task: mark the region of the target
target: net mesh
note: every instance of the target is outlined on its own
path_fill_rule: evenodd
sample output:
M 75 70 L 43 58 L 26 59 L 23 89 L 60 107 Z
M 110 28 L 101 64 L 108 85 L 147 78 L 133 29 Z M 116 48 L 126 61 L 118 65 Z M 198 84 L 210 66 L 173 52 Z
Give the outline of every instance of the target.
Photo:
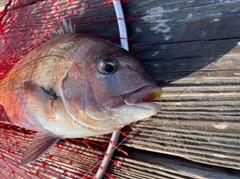
M 63 19 L 71 19 L 77 33 L 85 33 L 103 37 L 116 43 L 119 43 L 119 35 L 117 21 L 111 0 L 80 0 L 76 1 L 70 0 L 47 0 L 43 1 L 27 0 L 2 0 L 0 3 L 0 52 L 1 56 L 0 65 L 0 78 L 3 78 L 16 62 L 33 49 L 46 41 L 46 39 L 52 31 L 58 29 Z M 1 119 L 0 128 L 0 178 L 79 178 L 93 178 L 98 168 L 106 150 L 110 135 L 106 135 L 104 138 L 94 137 L 90 139 L 64 139 L 59 142 L 35 162 L 23 167 L 19 165 L 19 161 L 22 157 L 24 152 L 33 138 L 35 131 L 31 131 L 20 127 L 9 124 L 3 108 L 0 108 L 0 115 Z M 114 178 L 111 174 L 105 173 L 108 178 Z M 122 166 L 115 160 L 111 160 L 117 165 Z M 123 152 L 119 146 L 118 150 Z M 127 1 L 122 2 L 127 4 Z

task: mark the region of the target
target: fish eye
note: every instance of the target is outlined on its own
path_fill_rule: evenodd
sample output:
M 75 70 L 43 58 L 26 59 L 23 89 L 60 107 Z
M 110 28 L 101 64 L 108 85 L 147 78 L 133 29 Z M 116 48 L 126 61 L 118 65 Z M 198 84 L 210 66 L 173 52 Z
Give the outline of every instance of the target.
M 114 74 L 112 73 L 116 72 L 117 68 L 117 60 L 114 58 L 105 58 L 99 63 L 98 67 L 98 71 L 103 74 L 109 75 L 110 74 Z

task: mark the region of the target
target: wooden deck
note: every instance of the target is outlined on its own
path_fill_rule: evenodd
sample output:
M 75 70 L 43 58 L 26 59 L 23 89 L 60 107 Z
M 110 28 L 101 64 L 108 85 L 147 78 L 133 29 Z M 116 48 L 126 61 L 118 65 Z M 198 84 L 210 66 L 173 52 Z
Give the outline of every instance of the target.
M 124 140 L 122 144 L 129 153 L 129 157 L 115 153 L 115 158 L 123 162 L 125 168 L 121 169 L 112 164 L 108 171 L 118 178 L 210 178 L 215 179 L 240 178 L 240 50 L 240 1 L 202 0 L 204 1 L 172 0 L 150 1 L 131 0 L 124 7 L 126 17 L 133 16 L 137 19 L 128 23 L 128 31 L 130 36 L 137 36 L 131 43 L 131 49 L 149 72 L 163 87 L 163 93 L 161 101 L 162 111 L 150 120 L 131 125 L 124 129 L 128 132 L 132 132 L 133 138 Z
M 125 166 L 121 168 L 112 162 L 107 171 L 117 178 L 124 179 L 162 178 L 183 179 L 187 178 L 200 179 L 240 179 L 240 0 L 150 0 L 146 1 L 140 0 L 129 0 L 124 6 L 125 16 L 131 18 L 127 25 L 130 38 L 134 37 L 130 44 L 130 48 L 148 71 L 159 83 L 163 88 L 164 92 L 159 102 L 163 110 L 149 120 L 125 127 L 124 131 L 132 134 L 132 139 L 121 137 L 121 147 L 130 154 L 126 155 L 116 151 L 113 157 Z M 116 33 L 116 24 L 104 31 L 98 35 L 106 36 Z M 103 19 L 111 14 L 114 9 L 110 6 L 96 18 Z M 89 161 L 92 153 L 85 145 L 75 144 L 82 153 L 88 151 Z M 91 26 L 86 33 L 92 33 L 98 24 Z M 79 32 L 86 24 L 76 25 Z M 107 136 L 101 136 L 102 141 L 108 142 Z M 88 11 L 87 16 L 94 12 L 94 8 Z M 51 149 L 52 154 L 58 155 L 58 152 Z M 63 142 L 59 142 L 63 146 L 68 146 Z
M 137 35 L 137 39 L 131 43 L 132 50 L 137 52 L 137 57 L 151 74 L 163 87 L 164 92 L 161 100 L 162 110 L 159 114 L 148 121 L 126 127 L 127 132 L 133 131 L 133 139 L 123 141 L 122 145 L 127 147 L 126 151 L 130 151 L 129 157 L 118 155 L 114 155 L 128 166 L 124 169 L 117 169 L 112 165 L 109 170 L 120 178 L 212 178 L 216 179 L 235 178 L 240 178 L 240 51 L 240 15 L 240 1 L 225 1 L 213 0 L 196 1 L 176 0 L 148 1 L 132 0 L 125 7 L 126 14 L 136 13 L 137 19 L 128 25 L 130 35 Z

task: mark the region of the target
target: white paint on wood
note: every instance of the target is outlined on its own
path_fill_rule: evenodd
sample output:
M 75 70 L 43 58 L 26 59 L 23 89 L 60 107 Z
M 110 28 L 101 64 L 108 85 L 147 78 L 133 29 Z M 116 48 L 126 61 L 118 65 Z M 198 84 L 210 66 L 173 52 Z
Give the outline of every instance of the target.
M 138 27 L 134 30 L 137 32 L 142 32 L 142 29 L 139 27 Z
M 171 36 L 169 33 L 171 32 L 171 27 L 167 24 L 168 20 L 163 19 L 164 13 L 166 12 L 163 8 L 159 6 L 160 7 L 155 7 L 150 9 L 146 11 L 146 15 L 142 17 L 142 21 L 143 19 L 145 22 L 153 24 L 150 28 L 150 31 L 154 31 L 156 35 L 157 34 L 161 33 L 163 34 L 164 40 L 168 40 L 172 37 Z M 176 10 L 175 8 L 174 10 Z
M 189 14 L 187 17 L 187 19 L 189 19 L 193 17 L 193 14 Z
M 165 35 L 164 33 L 163 37 L 164 35 L 164 40 L 166 41 L 171 39 L 172 36 L 170 35 Z
M 153 53 L 152 56 L 156 56 L 159 52 L 160 51 L 157 51 Z
M 210 21 L 211 22 L 217 22 L 221 20 L 219 18 L 215 18 Z

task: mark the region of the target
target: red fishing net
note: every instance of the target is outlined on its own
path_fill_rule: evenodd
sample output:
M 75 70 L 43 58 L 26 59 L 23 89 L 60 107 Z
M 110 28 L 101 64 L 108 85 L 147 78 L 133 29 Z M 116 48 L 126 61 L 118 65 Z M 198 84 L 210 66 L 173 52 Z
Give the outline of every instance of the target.
M 119 43 L 119 34 L 115 12 L 111 0 L 41 0 L 1 0 L 0 3 L 0 52 L 1 56 L 0 63 L 0 79 L 5 75 L 19 59 L 36 47 L 45 42 L 47 37 L 51 34 L 52 31 L 58 29 L 64 19 L 71 20 L 77 32 L 92 34 L 103 37 L 116 43 Z M 100 165 L 102 159 L 106 150 L 110 136 L 110 133 L 104 140 L 96 137 L 89 139 L 64 139 L 59 142 L 35 162 L 26 166 L 22 167 L 18 164 L 34 135 L 35 131 L 30 131 L 23 128 L 8 124 L 4 110 L 0 107 L 0 118 L 5 120 L 0 123 L 0 178 L 79 178 L 93 178 Z M 113 178 L 112 174 L 105 173 L 109 178 Z M 117 165 L 117 161 L 112 161 Z M 122 2 L 127 4 L 127 1 Z M 128 21 L 132 19 L 129 17 Z

